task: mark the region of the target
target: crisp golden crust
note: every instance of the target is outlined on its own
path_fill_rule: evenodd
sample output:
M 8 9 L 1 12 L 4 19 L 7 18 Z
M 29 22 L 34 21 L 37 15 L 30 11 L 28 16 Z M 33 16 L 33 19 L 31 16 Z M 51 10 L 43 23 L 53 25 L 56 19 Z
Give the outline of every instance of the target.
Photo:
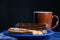
M 45 30 L 33 30 L 20 28 L 9 28 L 8 31 L 10 33 L 27 33 L 38 34 L 43 34 L 48 32 Z
M 10 33 L 32 33 L 32 32 L 26 29 L 18 28 L 9 28 L 8 31 Z

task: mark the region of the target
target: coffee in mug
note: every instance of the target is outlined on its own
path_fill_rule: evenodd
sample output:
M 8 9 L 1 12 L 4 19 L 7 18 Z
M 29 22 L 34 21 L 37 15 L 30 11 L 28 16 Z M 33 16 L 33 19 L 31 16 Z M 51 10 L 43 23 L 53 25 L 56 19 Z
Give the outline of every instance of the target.
M 57 27 L 59 20 L 58 16 L 54 15 L 52 15 L 53 12 L 41 11 L 34 11 L 34 22 L 37 23 L 43 24 L 47 24 L 49 26 L 46 28 L 51 29 L 55 29 L 53 28 Z M 52 20 L 55 16 L 57 19 L 56 25 L 54 27 L 50 27 L 52 26 Z

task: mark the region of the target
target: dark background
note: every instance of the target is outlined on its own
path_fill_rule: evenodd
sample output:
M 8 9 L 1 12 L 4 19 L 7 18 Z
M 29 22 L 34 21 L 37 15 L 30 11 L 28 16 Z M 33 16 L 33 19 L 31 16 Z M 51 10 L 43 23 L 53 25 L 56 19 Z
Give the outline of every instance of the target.
M 0 31 L 2 31 L 9 28 L 10 27 L 15 26 L 15 24 L 19 22 L 20 23 L 33 23 L 33 11 L 50 11 L 55 12 L 52 14 L 55 14 L 59 16 L 60 18 L 59 14 L 60 16 L 59 12 L 60 14 L 60 5 L 59 7 L 60 3 L 59 1 L 51 0 L 0 0 Z M 60 25 L 57 25 L 59 26 L 55 28 L 54 31 L 60 31 L 59 28 L 60 30 Z M 53 22 L 55 22 L 54 20 Z

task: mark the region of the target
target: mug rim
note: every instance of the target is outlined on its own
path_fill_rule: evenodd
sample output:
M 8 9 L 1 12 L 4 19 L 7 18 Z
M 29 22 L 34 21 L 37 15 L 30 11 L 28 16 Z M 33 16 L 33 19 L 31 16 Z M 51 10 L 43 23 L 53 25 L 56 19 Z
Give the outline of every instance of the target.
M 35 11 L 32 13 L 54 13 L 51 11 Z

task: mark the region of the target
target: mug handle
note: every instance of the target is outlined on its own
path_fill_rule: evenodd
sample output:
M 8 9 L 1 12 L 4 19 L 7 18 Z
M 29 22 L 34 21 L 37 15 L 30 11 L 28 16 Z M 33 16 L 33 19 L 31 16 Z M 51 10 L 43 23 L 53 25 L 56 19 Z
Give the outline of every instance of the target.
M 59 17 L 55 15 L 52 16 L 57 18 L 56 25 L 52 27 L 52 29 L 56 28 L 58 25 L 59 21 Z

